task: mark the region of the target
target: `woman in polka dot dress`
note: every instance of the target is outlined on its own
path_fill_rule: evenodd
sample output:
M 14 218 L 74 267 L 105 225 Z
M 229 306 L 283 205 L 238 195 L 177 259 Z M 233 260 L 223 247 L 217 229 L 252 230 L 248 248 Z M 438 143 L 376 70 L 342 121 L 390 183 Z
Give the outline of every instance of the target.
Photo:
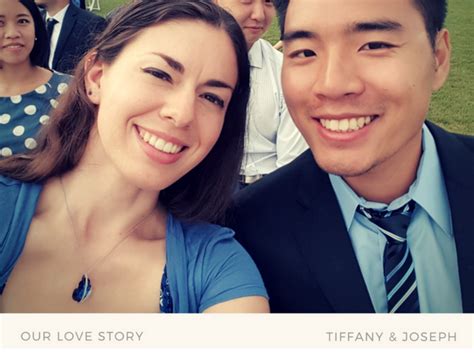
M 58 96 L 66 90 L 70 76 L 46 69 L 49 52 L 48 36 L 40 13 L 33 0 L 0 0 L 0 158 L 34 149 L 37 145 L 36 139 L 39 129 L 48 121 L 50 111 L 56 107 Z

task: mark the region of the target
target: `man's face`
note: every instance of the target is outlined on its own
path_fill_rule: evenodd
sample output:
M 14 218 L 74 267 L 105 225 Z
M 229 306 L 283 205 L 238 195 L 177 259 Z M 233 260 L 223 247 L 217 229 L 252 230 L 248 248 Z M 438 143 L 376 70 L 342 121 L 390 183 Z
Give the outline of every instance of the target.
M 216 3 L 232 14 L 241 27 L 246 39 L 247 45 L 249 49 L 267 30 L 276 14 L 276 11 L 273 4 L 273 1 L 269 0 L 215 0 Z
M 284 60 L 282 76 L 285 98 L 292 117 L 310 146 L 317 163 L 327 172 L 343 176 L 347 179 L 363 176 L 383 176 L 400 168 L 408 160 L 418 160 L 421 147 L 421 128 L 427 113 L 432 92 L 443 85 L 449 70 L 449 37 L 445 29 L 438 34 L 436 51 L 431 47 L 422 16 L 410 0 L 290 0 L 285 23 Z

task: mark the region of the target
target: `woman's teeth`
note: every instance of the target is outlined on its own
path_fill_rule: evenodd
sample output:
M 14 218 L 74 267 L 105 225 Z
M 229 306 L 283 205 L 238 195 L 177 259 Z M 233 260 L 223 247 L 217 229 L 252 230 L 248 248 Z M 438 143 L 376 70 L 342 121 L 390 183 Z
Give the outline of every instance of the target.
M 142 129 L 139 129 L 139 133 L 143 140 L 145 142 L 156 149 L 163 152 L 170 154 L 175 154 L 180 152 L 183 148 L 183 146 L 178 145 L 168 142 L 163 139 L 156 136 Z

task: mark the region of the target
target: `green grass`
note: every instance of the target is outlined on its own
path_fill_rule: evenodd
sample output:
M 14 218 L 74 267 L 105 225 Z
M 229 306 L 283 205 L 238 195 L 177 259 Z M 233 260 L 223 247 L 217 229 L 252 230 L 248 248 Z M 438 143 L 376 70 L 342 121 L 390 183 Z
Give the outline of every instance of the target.
M 450 32 L 453 49 L 450 77 L 442 89 L 433 95 L 429 116 L 431 120 L 451 131 L 467 134 L 474 135 L 474 47 L 472 43 L 474 36 L 474 27 L 472 23 L 474 16 L 474 0 L 449 0 L 449 11 L 446 25 Z M 101 0 L 101 9 L 100 14 L 104 15 L 117 6 L 125 2 L 124 0 Z M 264 37 L 272 43 L 276 43 L 280 37 L 276 19 Z

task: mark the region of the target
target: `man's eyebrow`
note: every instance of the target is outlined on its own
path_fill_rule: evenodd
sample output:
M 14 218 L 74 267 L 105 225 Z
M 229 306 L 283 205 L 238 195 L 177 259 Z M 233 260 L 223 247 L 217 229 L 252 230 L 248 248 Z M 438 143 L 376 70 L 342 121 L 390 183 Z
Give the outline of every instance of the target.
M 173 58 L 169 56 L 162 53 L 154 52 L 153 53 L 153 54 L 158 56 L 165 60 L 170 67 L 182 74 L 185 72 L 185 68 L 184 67 L 180 62 Z
M 219 88 L 225 88 L 229 89 L 233 91 L 234 89 L 232 86 L 222 81 L 218 80 L 210 80 L 205 83 L 206 87 L 207 86 Z
M 318 37 L 319 36 L 315 33 L 310 31 L 300 30 L 295 30 L 297 31 L 293 31 L 285 32 L 282 37 L 282 41 L 287 42 L 291 42 L 300 39 L 313 39 Z
M 354 33 L 376 31 L 399 31 L 402 29 L 402 25 L 397 22 L 386 20 L 382 20 L 378 21 L 357 22 L 348 26 L 345 32 Z M 283 33 L 282 40 L 285 42 L 291 42 L 295 40 L 302 39 L 315 39 L 320 36 L 315 32 L 304 30 L 297 30 Z
M 402 25 L 400 23 L 392 21 L 387 21 L 383 20 L 381 21 L 376 21 L 358 22 L 353 24 L 348 27 L 347 32 L 355 33 L 360 32 L 383 31 L 399 31 L 402 29 Z

